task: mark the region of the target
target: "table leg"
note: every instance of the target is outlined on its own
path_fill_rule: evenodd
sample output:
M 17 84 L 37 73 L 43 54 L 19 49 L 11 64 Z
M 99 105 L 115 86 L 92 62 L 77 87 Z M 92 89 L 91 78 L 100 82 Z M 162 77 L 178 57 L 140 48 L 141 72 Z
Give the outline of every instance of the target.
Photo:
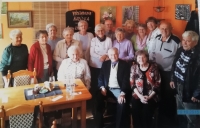
M 86 128 L 86 101 L 82 101 L 81 106 L 81 128 Z
M 72 128 L 77 128 L 77 108 L 72 108 Z

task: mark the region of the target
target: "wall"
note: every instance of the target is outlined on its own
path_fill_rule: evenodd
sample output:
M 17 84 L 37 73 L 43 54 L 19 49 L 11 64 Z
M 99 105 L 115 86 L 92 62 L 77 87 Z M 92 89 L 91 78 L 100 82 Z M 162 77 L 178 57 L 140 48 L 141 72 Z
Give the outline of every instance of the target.
M 95 24 L 99 23 L 100 19 L 100 7 L 103 6 L 116 6 L 117 17 L 116 21 L 116 27 L 117 27 L 121 26 L 122 22 L 121 17 L 122 19 L 122 6 L 131 6 L 138 5 L 139 7 L 139 17 L 140 21 L 138 22 L 142 22 L 144 23 L 148 16 L 153 16 L 159 19 L 165 19 L 171 22 L 174 29 L 173 28 L 173 33 L 174 33 L 181 38 L 181 34 L 182 34 L 185 28 L 187 22 L 183 20 L 176 20 L 175 17 L 175 4 L 190 4 L 191 6 L 191 10 L 194 10 L 195 8 L 195 0 L 160 0 L 159 4 L 166 7 L 164 11 L 160 13 L 155 12 L 153 9 L 153 7 L 158 5 L 158 1 L 156 0 L 149 0 L 147 1 L 144 0 L 140 1 L 134 1 L 114 2 L 108 2 L 110 1 L 104 2 L 69 2 L 69 10 L 78 9 L 87 9 L 95 11 L 95 16 L 96 16 L 95 20 Z
M 2 22 L 1 20 L 3 31 L 3 39 L 0 39 L 0 61 L 1 59 L 2 53 L 5 47 L 9 45 L 11 42 L 10 43 L 9 32 L 14 28 L 8 28 L 7 19 L 7 15 L 4 14 L 0 17 L 2 17 Z M 30 2 L 11 2 L 13 3 L 8 3 L 8 10 L 19 10 L 17 11 L 24 10 L 32 10 L 32 3 Z M 27 45 L 29 48 L 32 44 L 33 34 L 33 28 L 20 28 L 21 32 L 22 30 L 23 35 L 23 39 L 22 43 L 28 44 Z
M 139 7 L 139 12 L 140 10 L 139 16 L 140 22 L 145 22 L 146 18 L 149 16 L 153 16 L 160 19 L 164 19 L 168 20 L 172 23 L 173 27 L 173 32 L 180 37 L 183 32 L 187 22 L 182 20 L 175 20 L 175 4 L 190 4 L 191 6 L 191 10 L 195 10 L 195 4 L 194 0 L 161 0 L 160 4 L 164 5 L 166 7 L 164 11 L 160 13 L 155 12 L 153 9 L 154 6 L 157 6 L 158 2 L 155 0 L 143 0 L 141 1 L 133 1 L 113 2 L 109 1 L 99 2 L 69 2 L 69 10 L 78 9 L 87 9 L 95 11 L 96 15 L 95 22 L 95 24 L 99 23 L 100 19 L 100 7 L 103 6 L 116 6 L 117 10 L 117 13 L 116 26 L 121 26 L 122 22 L 121 18 L 122 16 L 122 6 L 131 6 L 138 5 Z M 4 38 L 0 40 L 1 44 L 0 45 L 0 56 L 2 56 L 2 52 L 5 47 L 10 43 L 10 40 L 8 34 L 11 29 L 7 27 L 7 15 L 2 15 L 3 33 Z M 33 10 L 33 6 L 32 2 L 9 2 L 8 5 L 8 10 Z M 23 33 L 23 43 L 28 44 L 26 45 L 30 48 L 33 42 L 34 33 L 34 29 L 32 28 L 20 28 Z

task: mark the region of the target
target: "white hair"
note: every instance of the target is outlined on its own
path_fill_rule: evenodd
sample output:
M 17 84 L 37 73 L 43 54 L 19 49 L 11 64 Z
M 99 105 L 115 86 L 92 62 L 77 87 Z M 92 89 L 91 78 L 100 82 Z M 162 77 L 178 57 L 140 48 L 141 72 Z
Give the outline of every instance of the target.
M 56 30 L 57 32 L 57 28 L 55 24 L 54 23 L 50 23 L 46 25 L 46 31 L 49 32 L 49 28 L 54 27 Z
M 81 23 L 85 23 L 88 27 L 88 22 L 84 20 L 80 20 L 78 23 L 78 27 L 79 27 Z
M 95 32 L 96 34 L 99 29 L 103 29 L 105 32 L 105 25 L 103 24 L 97 24 L 95 27 Z
M 16 35 L 20 34 L 21 36 L 22 34 L 21 30 L 17 29 L 14 29 L 10 31 L 9 36 L 12 40 Z
M 109 55 L 111 51 L 116 51 L 114 52 L 118 54 L 118 49 L 114 47 L 110 48 L 108 51 L 108 55 Z
M 77 46 L 70 46 L 67 51 L 68 56 L 70 57 L 72 54 L 72 52 L 77 51 L 80 56 L 80 48 Z
M 63 31 L 62 35 L 63 34 L 64 35 L 66 31 L 69 31 L 73 33 L 74 35 L 74 28 L 72 27 L 66 27 Z
M 182 37 L 191 37 L 192 39 L 192 41 L 196 41 L 196 43 L 199 39 L 199 36 L 196 32 L 192 31 L 185 31 L 182 35 Z

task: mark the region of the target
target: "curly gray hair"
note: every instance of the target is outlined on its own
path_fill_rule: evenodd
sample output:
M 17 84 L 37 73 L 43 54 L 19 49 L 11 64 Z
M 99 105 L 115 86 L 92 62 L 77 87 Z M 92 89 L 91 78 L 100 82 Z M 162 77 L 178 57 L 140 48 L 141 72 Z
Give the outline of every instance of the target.
M 50 23 L 46 25 L 46 31 L 49 32 L 49 28 L 54 27 L 56 30 L 57 32 L 57 28 L 55 24 L 54 23 Z
M 16 35 L 20 34 L 21 36 L 22 34 L 21 30 L 17 29 L 14 29 L 10 31 L 9 36 L 12 40 Z

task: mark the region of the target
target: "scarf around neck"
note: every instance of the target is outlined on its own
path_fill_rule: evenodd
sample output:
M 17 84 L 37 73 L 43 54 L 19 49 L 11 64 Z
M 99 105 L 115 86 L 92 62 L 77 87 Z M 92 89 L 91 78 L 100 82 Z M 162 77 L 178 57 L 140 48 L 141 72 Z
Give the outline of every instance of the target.
M 147 34 L 143 39 L 142 41 L 139 36 L 140 35 L 136 35 L 136 42 L 138 50 L 143 50 L 146 46 Z
M 105 34 L 103 38 L 100 38 L 98 35 L 97 38 L 98 38 L 100 42 L 102 42 L 106 40 L 106 37 Z

